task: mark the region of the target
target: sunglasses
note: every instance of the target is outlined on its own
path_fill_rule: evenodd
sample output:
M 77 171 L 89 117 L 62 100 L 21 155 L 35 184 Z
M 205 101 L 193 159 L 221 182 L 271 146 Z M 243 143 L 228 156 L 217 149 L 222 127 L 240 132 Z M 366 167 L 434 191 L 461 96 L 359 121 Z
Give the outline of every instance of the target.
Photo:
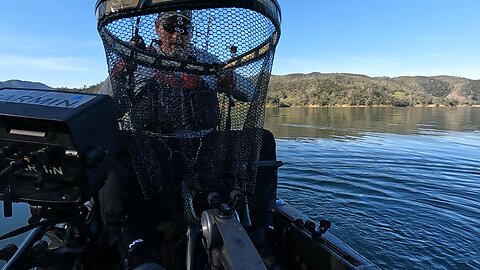
M 175 32 L 180 33 L 178 34 L 183 35 L 185 36 L 190 34 L 191 30 L 191 29 L 190 25 L 186 24 L 185 25 L 171 24 L 162 24 L 163 29 L 167 32 L 167 33 L 172 34 Z

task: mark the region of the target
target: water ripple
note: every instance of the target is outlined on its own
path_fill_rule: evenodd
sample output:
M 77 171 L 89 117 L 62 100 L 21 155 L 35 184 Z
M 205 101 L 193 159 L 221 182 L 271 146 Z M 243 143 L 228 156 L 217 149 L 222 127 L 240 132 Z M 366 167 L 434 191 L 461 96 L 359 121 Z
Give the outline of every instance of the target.
M 401 265 L 405 269 L 479 269 L 478 252 L 480 229 L 480 142 L 478 133 L 441 132 L 423 129 L 420 135 L 409 135 L 366 133 L 360 138 L 352 140 L 326 140 L 322 139 L 278 140 L 279 157 L 286 164 L 280 171 L 279 194 L 317 220 L 325 216 L 334 222 L 332 232 L 384 268 L 392 269 L 392 265 Z

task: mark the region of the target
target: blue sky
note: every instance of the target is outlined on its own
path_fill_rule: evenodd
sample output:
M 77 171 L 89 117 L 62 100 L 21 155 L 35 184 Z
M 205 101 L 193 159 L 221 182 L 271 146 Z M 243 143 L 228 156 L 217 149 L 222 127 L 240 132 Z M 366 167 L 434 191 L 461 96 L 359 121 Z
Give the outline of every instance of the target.
M 274 63 L 273 74 L 306 73 L 312 72 L 335 73 L 339 72 L 363 74 L 370 76 L 437 75 L 451 75 L 480 80 L 480 0 L 333 0 L 329 1 L 311 0 L 306 1 L 279 0 L 283 14 L 282 35 Z M 42 82 L 51 86 L 81 87 L 102 81 L 107 75 L 105 58 L 102 45 L 96 29 L 94 13 L 94 0 L 3 0 L 0 12 L 0 81 L 17 79 Z

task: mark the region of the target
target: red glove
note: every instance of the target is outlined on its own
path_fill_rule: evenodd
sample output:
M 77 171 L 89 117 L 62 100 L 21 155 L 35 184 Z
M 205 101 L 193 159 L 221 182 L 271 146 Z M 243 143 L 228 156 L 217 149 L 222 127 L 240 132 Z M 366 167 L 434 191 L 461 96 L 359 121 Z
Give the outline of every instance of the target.
M 197 75 L 193 75 L 186 73 L 182 73 L 183 87 L 188 90 L 198 89 L 201 85 L 201 83 L 202 79 Z
M 191 90 L 198 89 L 201 85 L 202 80 L 200 76 L 196 75 L 192 75 L 187 73 L 181 73 L 181 79 L 177 78 L 174 72 L 168 71 L 159 71 L 155 73 L 155 77 L 161 85 L 164 85 L 179 89 L 179 88 L 183 87 L 183 89 L 187 90 Z

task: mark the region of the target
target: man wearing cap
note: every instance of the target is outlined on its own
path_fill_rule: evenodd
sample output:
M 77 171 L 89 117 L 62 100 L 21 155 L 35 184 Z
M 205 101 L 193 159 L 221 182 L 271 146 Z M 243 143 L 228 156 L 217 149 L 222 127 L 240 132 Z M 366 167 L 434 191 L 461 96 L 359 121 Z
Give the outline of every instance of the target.
M 189 42 L 192 34 L 191 17 L 191 12 L 184 11 L 167 12 L 160 13 L 155 21 L 155 30 L 159 38 L 157 42 L 153 44 L 155 49 L 160 53 L 169 57 L 186 58 L 187 56 L 194 57 L 192 48 Z
M 124 85 L 113 85 L 108 77 L 98 93 L 114 95 L 113 88 L 129 88 L 130 79 L 134 81 L 133 98 L 133 113 L 138 112 L 139 116 L 131 116 L 142 122 L 135 124 L 149 131 L 164 134 L 173 134 L 183 129 L 196 130 L 215 130 L 219 123 L 217 92 L 229 92 L 236 100 L 247 101 L 253 99 L 253 94 L 247 90 L 255 89 L 250 80 L 232 71 L 225 71 L 209 76 L 199 76 L 188 73 L 171 70 L 156 70 L 150 67 L 130 65 L 128 59 L 120 59 L 111 73 L 113 83 Z M 143 198 L 141 190 L 132 178 L 138 177 L 127 154 L 120 157 L 111 172 L 101 193 L 103 218 L 107 228 L 127 261 L 129 268 L 137 267 L 149 262 L 152 269 L 164 269 L 154 263 L 159 261 L 156 253 L 154 238 L 147 227 L 156 219 L 150 214 L 154 211 Z M 149 46 L 145 45 L 142 37 L 136 35 L 129 44 L 140 49 L 153 52 L 159 56 L 180 60 L 190 60 L 198 62 L 216 62 L 215 56 L 195 47 L 190 43 L 192 36 L 192 20 L 191 11 L 178 10 L 160 13 L 154 21 L 155 30 L 158 40 L 153 40 Z M 270 210 L 274 207 L 276 187 L 276 171 L 266 173 L 258 178 L 266 179 L 274 177 L 275 181 L 258 181 L 257 184 L 264 186 L 255 189 L 261 196 L 254 196 L 255 203 L 262 205 L 253 209 L 252 222 L 260 228 L 252 234 L 255 245 L 260 246 L 265 245 L 265 228 L 273 222 Z M 264 130 L 260 160 L 275 160 L 275 142 L 271 133 Z M 171 112 L 177 110 L 181 107 L 191 119 L 186 122 L 181 119 L 173 118 Z M 159 104 L 159 100 L 167 100 L 172 102 Z M 120 108 L 120 114 L 127 114 Z M 187 106 L 183 100 L 188 100 Z M 157 95 L 164 95 L 160 99 Z
M 155 52 L 160 56 L 172 57 L 181 60 L 194 60 L 200 62 L 209 62 L 216 59 L 216 56 L 202 50 L 195 48 L 190 42 L 192 36 L 191 11 L 179 10 L 159 13 L 154 23 L 156 33 L 159 39 L 152 41 L 148 49 Z M 219 92 L 228 91 L 232 91 L 232 95 L 238 100 L 245 101 L 251 100 L 254 94 L 243 90 L 249 88 L 253 85 L 250 80 L 231 71 L 218 72 L 215 76 L 207 76 L 205 80 L 210 88 L 215 89 Z M 112 76 L 117 76 L 127 78 L 130 72 L 129 67 L 126 61 L 120 60 L 112 72 Z M 112 95 L 113 93 L 111 80 L 108 76 L 97 93 L 102 94 Z M 135 73 L 137 81 L 149 79 L 152 74 L 151 71 L 143 70 Z M 132 38 L 130 44 L 141 48 L 146 47 L 142 36 Z M 195 86 L 199 83 L 198 78 L 190 76 L 185 80 L 193 86 Z

